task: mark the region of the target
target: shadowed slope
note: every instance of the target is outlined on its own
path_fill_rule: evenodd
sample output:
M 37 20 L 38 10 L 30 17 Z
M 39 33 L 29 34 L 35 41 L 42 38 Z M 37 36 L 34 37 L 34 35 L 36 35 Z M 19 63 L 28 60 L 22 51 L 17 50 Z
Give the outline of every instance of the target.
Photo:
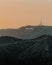
M 14 38 L 16 37 L 5 36 L 1 36 L 0 39 L 0 44 L 8 43 L 12 43 L 22 41 L 22 39 Z
M 10 61 L 13 65 L 13 63 L 16 64 L 16 63 L 19 64 L 19 63 L 24 64 L 22 63 L 26 64 L 31 63 L 33 62 L 34 64 L 41 63 L 41 62 L 45 63 L 46 61 L 46 63 L 50 62 L 49 59 L 50 61 L 50 57 L 52 57 L 52 36 L 46 35 L 42 35 L 44 36 L 41 36 L 35 39 L 30 39 L 32 40 L 28 39 L 30 40 L 24 40 L 20 41 L 22 40 L 9 44 L 3 44 L 5 45 L 1 44 L 0 45 L 0 58 L 1 62 L 6 63 L 10 63 Z M 1 38 L 3 39 L 2 36 Z M 7 40 L 7 37 L 6 38 Z M 36 62 L 37 62 L 38 63 L 36 63 Z

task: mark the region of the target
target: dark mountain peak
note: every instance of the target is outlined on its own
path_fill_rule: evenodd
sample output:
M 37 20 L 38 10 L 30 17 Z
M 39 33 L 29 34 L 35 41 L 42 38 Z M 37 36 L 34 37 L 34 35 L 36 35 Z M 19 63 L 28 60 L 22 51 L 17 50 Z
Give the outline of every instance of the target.
M 34 27 L 36 26 L 29 25 L 25 26 L 25 27 L 31 28 L 29 27 Z
M 0 38 L 3 39 L 14 39 L 12 40 L 17 39 L 19 39 L 14 37 L 8 36 L 1 36 Z
M 36 26 L 28 25 L 26 26 L 25 26 L 20 27 L 20 29 L 30 28 L 34 28 Z
M 39 39 L 40 41 L 48 39 L 49 40 L 51 40 L 52 38 L 52 36 L 48 35 L 44 34 L 46 35 L 42 35 L 35 39 L 38 41 Z
M 48 35 L 45 34 L 45 35 L 40 36 L 40 38 L 51 37 L 52 37 L 52 36 Z
M 12 43 L 22 41 L 22 39 L 14 38 L 16 37 L 5 36 L 1 36 L 0 39 L 0 44 L 3 43 Z

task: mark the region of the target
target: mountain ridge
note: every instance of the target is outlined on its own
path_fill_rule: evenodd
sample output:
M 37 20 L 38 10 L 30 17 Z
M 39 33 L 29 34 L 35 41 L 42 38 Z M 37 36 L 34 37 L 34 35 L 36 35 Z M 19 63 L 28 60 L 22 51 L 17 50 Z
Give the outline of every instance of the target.
M 45 34 L 50 35 L 52 36 L 52 26 L 32 26 L 28 25 L 30 26 L 24 26 L 17 29 L 6 29 L 0 30 L 0 36 L 10 36 L 23 39 L 31 39 L 36 38 L 40 36 Z
M 25 63 L 25 64 L 32 63 L 32 64 L 34 63 L 35 65 L 37 65 L 35 64 L 37 62 L 37 63 L 41 63 L 42 61 L 44 63 L 48 61 L 48 62 L 51 62 L 51 61 L 49 61 L 51 56 L 52 57 L 52 36 L 49 35 L 43 35 L 38 37 L 39 38 L 29 39 L 28 40 L 26 39 L 26 40 L 22 40 L 22 41 L 20 40 L 18 41 L 18 38 L 17 41 L 11 42 L 10 39 L 15 40 L 12 37 L 9 37 L 10 38 L 9 40 L 10 41 L 10 44 L 5 42 L 5 44 L 4 44 L 4 41 L 2 42 L 2 44 L 0 44 L 0 60 L 2 61 L 2 64 L 4 62 L 6 63 L 6 62 L 9 62 L 10 63 L 11 62 L 13 64 L 13 63 L 16 64 L 17 63 L 18 64 L 18 63 L 22 63 L 22 64 Z M 4 39 L 6 39 L 5 41 L 7 40 L 8 37 L 7 36 L 4 36 Z M 3 39 L 3 37 L 0 37 L 0 40 Z M 34 62 L 32 63 L 32 62 Z M 2 60 L 1 60 L 2 59 Z M 1 62 L 0 62 L 1 63 Z

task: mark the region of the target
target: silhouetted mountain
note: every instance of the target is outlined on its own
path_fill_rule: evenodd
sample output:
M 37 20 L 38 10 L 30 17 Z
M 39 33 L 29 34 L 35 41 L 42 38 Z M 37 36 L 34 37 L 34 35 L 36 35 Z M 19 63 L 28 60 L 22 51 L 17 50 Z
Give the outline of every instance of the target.
M 25 64 L 23 65 L 28 64 L 33 64 L 34 63 L 36 65 L 40 63 L 41 65 L 41 61 L 43 65 L 44 64 L 46 63 L 46 65 L 50 65 L 50 62 L 52 62 L 52 36 L 48 35 L 43 35 L 39 37 L 38 38 L 26 40 L 21 40 L 23 41 L 19 40 L 20 41 L 16 40 L 18 41 L 10 44 L 9 43 L 5 44 L 0 44 L 0 58 L 1 62 L 0 63 L 6 63 L 10 64 L 10 62 L 13 64 Z M 4 37 L 7 41 L 8 39 L 7 38 L 9 37 Z M 9 39 L 13 39 L 13 40 L 15 39 L 11 38 Z M 3 37 L 2 38 L 3 40 Z M 3 43 L 4 43 L 4 42 L 3 41 Z
M 52 26 L 32 26 L 28 25 L 30 26 L 25 26 L 18 29 L 6 29 L 0 30 L 0 36 L 10 36 L 23 39 L 31 39 L 36 38 L 40 36 L 45 34 L 50 35 L 52 36 Z
M 0 39 L 0 44 L 5 43 L 13 43 L 18 42 L 23 40 L 21 39 L 20 39 L 8 36 L 1 36 Z

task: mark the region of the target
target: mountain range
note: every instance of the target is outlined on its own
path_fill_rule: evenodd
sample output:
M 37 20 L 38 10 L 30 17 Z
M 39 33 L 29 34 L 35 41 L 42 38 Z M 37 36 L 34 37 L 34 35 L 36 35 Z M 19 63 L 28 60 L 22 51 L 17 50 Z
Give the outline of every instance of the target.
M 9 63 L 14 64 L 18 64 L 22 65 L 33 64 L 34 62 L 35 65 L 43 63 L 42 64 L 42 65 L 47 64 L 45 65 L 50 65 L 50 64 L 52 61 L 52 36 L 48 35 L 43 35 L 36 38 L 32 39 L 27 39 L 25 40 L 12 37 L 7 36 L 9 37 L 5 36 L 0 37 L 0 42 L 1 40 L 2 44 L 0 44 L 0 64 L 11 64 Z M 3 40 L 4 40 L 4 41 L 3 42 Z M 8 43 L 8 41 L 9 41 L 9 42 Z
M 50 35 L 52 36 L 52 26 L 42 26 L 44 25 L 40 26 L 35 26 L 27 25 L 29 26 L 24 26 L 17 29 L 1 29 L 0 32 L 0 36 L 9 36 L 18 38 L 23 39 L 31 39 L 36 38 L 40 36 L 45 34 Z

